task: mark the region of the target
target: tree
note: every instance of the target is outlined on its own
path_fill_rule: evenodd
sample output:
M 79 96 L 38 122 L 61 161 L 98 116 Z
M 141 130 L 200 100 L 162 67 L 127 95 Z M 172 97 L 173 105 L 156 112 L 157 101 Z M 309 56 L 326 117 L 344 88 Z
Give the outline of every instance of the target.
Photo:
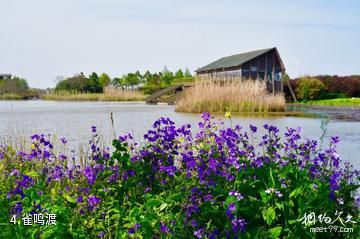
M 100 83 L 98 75 L 94 72 L 89 76 L 88 81 L 88 90 L 93 93 L 101 93 L 103 90 L 102 85 Z
M 29 87 L 27 82 L 25 79 L 18 77 L 14 76 L 16 77 L 5 79 L 1 79 L 0 82 L 0 94 L 7 93 L 24 93 L 29 90 Z
M 188 68 L 185 69 L 184 77 L 192 77 L 192 75 Z
M 126 76 L 125 80 L 126 84 L 131 86 L 133 91 L 134 88 L 134 84 L 135 85 L 139 84 L 140 81 L 139 78 L 136 73 L 130 73 Z
M 175 78 L 177 79 L 185 77 L 184 76 L 184 74 L 182 70 L 180 68 L 175 74 Z
M 75 75 L 72 77 L 67 78 L 58 82 L 55 88 L 56 91 L 72 91 L 85 92 L 89 90 L 88 80 L 85 76 L 80 74 L 81 75 Z
M 321 94 L 323 93 L 326 88 L 323 82 L 316 78 L 306 77 L 300 79 L 298 83 L 295 92 L 296 90 L 296 95 L 298 99 L 307 101 L 308 100 L 313 100 L 318 99 Z
M 103 88 L 109 85 L 111 81 L 111 79 L 106 73 L 102 73 L 99 78 L 99 81 L 101 85 Z
M 161 81 L 166 85 L 171 85 L 171 84 L 175 78 L 172 72 L 168 71 L 166 71 L 162 73 L 161 76 Z

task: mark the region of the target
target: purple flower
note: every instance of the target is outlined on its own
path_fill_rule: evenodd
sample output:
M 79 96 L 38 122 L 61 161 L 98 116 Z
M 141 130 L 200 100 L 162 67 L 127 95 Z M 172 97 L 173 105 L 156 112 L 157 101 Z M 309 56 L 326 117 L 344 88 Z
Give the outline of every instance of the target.
M 100 232 L 99 234 L 98 232 L 98 237 L 104 237 L 105 236 L 105 232 Z
M 128 234 L 133 234 L 142 226 L 139 224 L 135 224 L 134 226 L 129 228 L 128 230 Z
M 91 129 L 93 133 L 96 133 L 97 131 L 96 126 L 91 126 Z
M 83 196 L 78 196 L 76 200 L 77 203 L 82 203 L 83 201 Z
M 200 239 L 201 238 L 203 238 L 203 236 L 205 229 L 203 228 L 199 229 L 198 230 L 194 232 L 194 236 L 195 236 Z
M 87 177 L 89 185 L 93 185 L 96 179 L 96 173 L 92 167 L 91 166 L 87 166 L 84 170 L 84 176 Z
M 87 200 L 89 205 L 91 209 L 98 205 L 101 201 L 102 200 L 98 197 L 94 196 L 90 196 Z
M 244 219 L 238 218 L 240 219 L 234 218 L 231 222 L 233 231 L 235 234 L 240 231 L 241 233 L 245 232 L 246 227 L 247 223 Z
M 205 121 L 209 121 L 211 117 L 209 113 L 208 112 L 204 112 L 201 114 L 201 118 Z
M 60 139 L 60 141 L 63 143 L 61 144 L 66 144 L 67 143 L 67 139 L 65 137 L 61 136 Z
M 23 209 L 22 204 L 21 202 L 17 202 L 13 207 L 11 211 L 12 214 L 16 214 L 17 215 L 21 214 L 21 213 Z
M 234 212 L 236 210 L 236 206 L 235 203 L 230 203 L 228 207 L 229 211 Z
M 250 128 L 253 133 L 256 133 L 257 131 L 257 127 L 253 125 L 250 124 Z
M 331 142 L 332 144 L 336 144 L 339 143 L 339 137 L 338 136 L 335 136 L 331 137 Z
M 162 233 L 167 234 L 170 232 L 169 228 L 167 227 L 165 223 L 161 222 L 160 223 L 160 229 Z

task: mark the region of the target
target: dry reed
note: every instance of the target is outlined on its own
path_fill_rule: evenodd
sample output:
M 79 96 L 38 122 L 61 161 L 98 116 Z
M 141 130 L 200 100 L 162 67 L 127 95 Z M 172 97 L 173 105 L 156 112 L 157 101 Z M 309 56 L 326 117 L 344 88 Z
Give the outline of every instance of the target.
M 42 99 L 46 100 L 69 101 L 140 101 L 144 100 L 146 96 L 141 92 L 137 90 L 125 90 L 109 87 L 104 88 L 104 93 L 84 93 L 78 92 L 60 91 L 54 92 L 43 96 Z
M 176 105 L 176 111 L 181 112 L 185 112 L 198 113 L 207 111 L 208 112 L 251 112 L 256 113 L 281 112 L 285 110 L 285 99 L 283 94 L 272 94 L 267 92 L 266 85 L 263 81 L 245 80 L 242 81 L 238 80 L 234 80 L 230 81 L 199 81 L 192 87 L 185 90 Z

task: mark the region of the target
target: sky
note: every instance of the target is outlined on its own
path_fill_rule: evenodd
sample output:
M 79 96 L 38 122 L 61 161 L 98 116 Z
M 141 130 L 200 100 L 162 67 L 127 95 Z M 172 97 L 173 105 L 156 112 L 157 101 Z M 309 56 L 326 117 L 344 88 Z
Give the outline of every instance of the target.
M 221 0 L 51 0 L 0 0 L 0 73 L 10 73 L 27 79 L 30 86 L 39 88 L 54 87 L 58 78 L 71 76 L 78 73 L 105 72 L 114 77 L 130 72 L 161 71 L 166 65 L 169 70 L 185 69 L 187 67 L 192 71 L 221 57 L 264 48 L 277 47 L 290 77 L 297 77 L 302 75 L 331 74 L 343 75 L 360 74 L 360 1 L 352 0 L 295 0 L 291 1 L 279 0 L 255 0 L 249 1 Z

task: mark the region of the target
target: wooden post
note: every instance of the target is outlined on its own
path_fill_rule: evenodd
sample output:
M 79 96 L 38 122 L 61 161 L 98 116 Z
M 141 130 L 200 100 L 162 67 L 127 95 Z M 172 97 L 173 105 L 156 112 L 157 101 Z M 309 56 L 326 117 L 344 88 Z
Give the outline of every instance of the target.
M 264 79 L 267 85 L 267 73 L 268 64 L 267 60 L 268 62 L 268 57 L 266 56 L 268 56 L 266 53 L 265 58 L 265 74 Z
M 256 78 L 258 81 L 259 77 L 259 56 L 257 59 L 257 74 Z
M 273 58 L 272 65 L 273 63 L 272 68 L 272 92 L 274 96 L 275 92 L 275 56 L 273 53 Z
M 281 92 L 283 92 L 283 78 L 284 72 L 285 71 L 281 70 Z

